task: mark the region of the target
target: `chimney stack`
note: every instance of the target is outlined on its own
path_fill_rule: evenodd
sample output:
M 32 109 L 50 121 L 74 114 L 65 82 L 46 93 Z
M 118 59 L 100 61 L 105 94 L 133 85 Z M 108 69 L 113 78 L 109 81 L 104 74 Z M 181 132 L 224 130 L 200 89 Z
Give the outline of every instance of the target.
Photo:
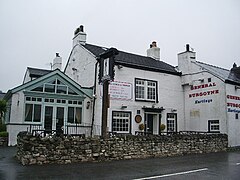
M 182 73 L 183 75 L 186 74 L 192 73 L 193 69 L 192 68 L 192 64 L 196 62 L 196 52 L 194 52 L 191 50 L 190 49 L 190 45 L 188 44 L 186 44 L 186 51 L 178 54 L 178 68 Z
M 79 25 L 81 26 L 79 27 L 74 31 L 73 46 L 73 47 L 78 44 L 80 44 L 85 45 L 86 43 L 86 37 L 87 35 L 84 31 L 84 27 L 83 25 Z
M 151 48 L 147 49 L 147 56 L 152 58 L 156 60 L 160 60 L 160 49 L 161 48 L 157 47 L 157 44 L 154 40 L 151 45 L 150 43 L 150 47 Z
M 57 69 L 61 70 L 62 62 L 62 57 L 60 57 L 59 53 L 56 53 L 56 56 L 53 61 L 52 70 L 56 70 Z

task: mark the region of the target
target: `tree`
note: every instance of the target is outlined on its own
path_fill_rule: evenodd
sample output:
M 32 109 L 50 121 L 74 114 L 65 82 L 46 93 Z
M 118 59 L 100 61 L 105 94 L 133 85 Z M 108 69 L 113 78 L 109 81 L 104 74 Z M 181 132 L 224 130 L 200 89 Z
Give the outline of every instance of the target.
M 0 124 L 2 124 L 2 119 L 4 116 L 5 111 L 6 113 L 7 107 L 6 109 L 7 104 L 5 100 L 0 100 Z

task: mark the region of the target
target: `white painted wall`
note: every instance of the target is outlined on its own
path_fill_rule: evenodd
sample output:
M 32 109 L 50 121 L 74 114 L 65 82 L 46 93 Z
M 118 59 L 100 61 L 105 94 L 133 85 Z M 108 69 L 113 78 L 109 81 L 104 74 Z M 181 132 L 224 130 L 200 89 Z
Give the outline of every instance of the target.
M 226 107 L 225 111 L 227 115 L 227 122 L 226 122 L 228 126 L 228 132 L 229 146 L 240 146 L 240 107 L 232 107 L 226 103 L 232 103 L 240 105 L 240 100 L 230 98 L 228 95 L 235 96 L 240 98 L 240 89 L 235 89 L 235 85 L 227 84 L 226 85 L 226 97 L 225 95 L 226 101 L 225 105 Z M 236 114 L 237 113 L 238 113 L 239 119 L 237 119 L 235 118 Z
M 82 86 L 85 87 L 92 87 L 94 84 L 94 72 L 96 60 L 94 55 L 88 51 L 82 46 L 80 45 L 76 45 L 73 49 L 71 54 L 69 58 L 68 64 L 66 65 L 65 74 L 72 78 L 74 80 Z

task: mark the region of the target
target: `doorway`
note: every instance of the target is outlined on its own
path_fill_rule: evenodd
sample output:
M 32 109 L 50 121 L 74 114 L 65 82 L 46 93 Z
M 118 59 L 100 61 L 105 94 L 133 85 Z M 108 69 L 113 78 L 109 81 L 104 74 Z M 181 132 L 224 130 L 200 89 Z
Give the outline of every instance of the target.
M 146 114 L 146 132 L 150 134 L 153 134 L 153 114 Z
M 64 126 L 64 113 L 65 109 L 64 107 L 46 106 L 45 105 L 44 122 L 44 127 L 46 132 L 50 132 L 54 130 L 58 131 L 62 131 L 62 127 Z

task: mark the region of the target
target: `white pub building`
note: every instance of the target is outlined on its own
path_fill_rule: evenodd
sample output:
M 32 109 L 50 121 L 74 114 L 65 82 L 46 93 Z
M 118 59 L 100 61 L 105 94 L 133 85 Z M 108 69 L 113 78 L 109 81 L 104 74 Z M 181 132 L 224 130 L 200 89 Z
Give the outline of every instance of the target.
M 190 50 L 189 45 L 186 45 L 186 51 L 178 54 L 178 66 L 175 67 L 162 61 L 160 55 L 160 49 L 154 41 L 147 51 L 147 56 L 142 56 L 127 52 L 119 51 L 115 58 L 115 76 L 109 87 L 110 100 L 109 105 L 107 126 L 108 132 L 134 134 L 141 132 L 158 135 L 162 132 L 169 133 L 183 131 L 197 131 L 215 133 L 224 133 L 228 134 L 229 142 L 229 146 L 240 146 L 240 68 L 234 63 L 233 68 L 229 70 L 218 67 L 197 61 L 196 53 Z M 7 129 L 9 133 L 9 145 L 15 145 L 17 133 L 29 129 L 33 125 L 37 125 L 39 129 L 46 130 L 56 130 L 60 128 L 66 133 L 77 133 L 75 127 L 78 127 L 78 131 L 88 136 L 101 134 L 102 96 L 103 94 L 102 85 L 98 83 L 98 74 L 99 66 L 97 58 L 100 54 L 106 52 L 107 48 L 86 43 L 86 34 L 81 25 L 74 33 L 73 46 L 65 68 L 63 72 L 61 71 L 61 59 L 58 54 L 53 63 L 55 66 L 52 71 L 32 68 L 28 68 L 25 76 L 25 80 L 23 84 L 9 91 L 5 97 L 8 102 L 8 112 L 6 118 Z M 165 125 L 166 129 L 162 130 L 160 125 Z

